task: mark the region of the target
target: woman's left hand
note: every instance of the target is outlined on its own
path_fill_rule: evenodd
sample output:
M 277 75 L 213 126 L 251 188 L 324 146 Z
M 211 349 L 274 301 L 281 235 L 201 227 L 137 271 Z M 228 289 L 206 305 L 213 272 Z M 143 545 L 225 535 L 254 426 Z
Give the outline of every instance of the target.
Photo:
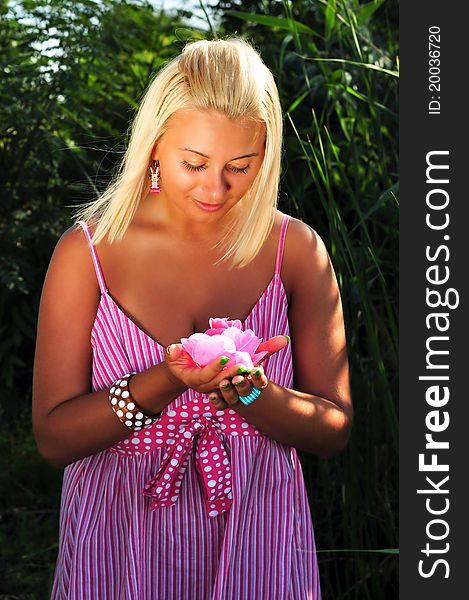
M 223 410 L 239 402 L 239 396 L 246 396 L 252 391 L 253 386 L 262 389 L 267 385 L 268 380 L 260 364 L 252 369 L 249 375 L 237 375 L 230 380 L 226 379 L 220 382 L 218 390 L 210 393 L 209 398 L 212 405 L 218 410 Z M 271 338 L 260 344 L 255 352 L 267 352 L 261 362 L 265 360 L 270 356 L 286 347 L 290 342 L 290 338 L 286 336 L 280 335 Z M 259 372 L 259 375 L 254 375 L 255 372 Z
M 248 373 L 244 375 L 236 375 L 230 382 L 227 378 L 220 382 L 218 391 L 209 393 L 209 399 L 212 405 L 218 410 L 223 410 L 237 404 L 239 402 L 239 396 L 248 396 L 254 387 L 261 390 L 267 386 L 268 380 L 263 369 L 260 365 L 255 367 Z

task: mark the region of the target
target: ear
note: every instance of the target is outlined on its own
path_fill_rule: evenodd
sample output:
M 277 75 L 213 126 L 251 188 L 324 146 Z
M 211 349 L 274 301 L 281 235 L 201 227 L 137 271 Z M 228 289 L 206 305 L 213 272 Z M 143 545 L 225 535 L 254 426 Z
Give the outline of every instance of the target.
M 155 145 L 152 151 L 151 156 L 151 160 L 159 160 L 159 156 L 158 147 L 159 146 Z

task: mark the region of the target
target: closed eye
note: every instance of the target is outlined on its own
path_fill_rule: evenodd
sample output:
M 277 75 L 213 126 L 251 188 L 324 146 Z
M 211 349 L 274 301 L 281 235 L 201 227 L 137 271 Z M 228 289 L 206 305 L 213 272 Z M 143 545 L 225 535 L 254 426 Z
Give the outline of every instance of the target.
M 188 170 L 191 171 L 198 171 L 205 170 L 207 167 L 204 165 L 195 166 L 190 164 L 183 160 L 181 164 Z
M 192 171 L 198 172 L 204 170 L 208 168 L 206 165 L 200 165 L 196 166 L 186 162 L 187 161 L 182 161 L 182 163 L 181 163 L 187 170 Z M 250 165 L 245 166 L 247 167 L 242 168 L 232 167 L 234 166 L 229 167 L 232 172 L 246 174 L 250 167 Z
M 230 167 L 231 170 L 235 173 L 239 173 L 246 174 L 250 167 L 250 165 L 247 166 L 243 168 Z

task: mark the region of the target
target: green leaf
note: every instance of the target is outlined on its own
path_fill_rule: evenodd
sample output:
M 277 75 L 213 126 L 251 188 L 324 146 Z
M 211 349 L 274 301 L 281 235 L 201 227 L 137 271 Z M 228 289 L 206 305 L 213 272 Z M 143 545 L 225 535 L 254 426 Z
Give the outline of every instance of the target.
M 305 97 L 309 95 L 309 90 L 307 90 L 296 99 L 285 112 L 285 114 L 288 114 L 294 111 L 299 104 L 303 101 Z
M 314 36 L 318 36 L 319 34 L 309 27 L 293 19 L 256 14 L 257 13 L 248 13 L 237 11 L 226 11 L 226 14 L 240 19 L 245 21 L 264 25 L 275 28 L 296 32 L 308 34 Z
M 366 24 L 371 17 L 375 12 L 384 2 L 386 0 L 375 0 L 364 5 L 361 8 L 358 15 L 358 21 L 360 25 Z
M 335 62 L 357 66 L 362 67 L 366 69 L 373 70 L 386 74 L 390 75 L 397 78 L 399 77 L 399 73 L 397 71 L 393 71 L 389 70 L 370 63 L 366 63 L 340 58 L 324 58 L 312 57 L 308 57 L 303 60 L 322 62 Z
M 327 6 L 325 12 L 325 36 L 327 41 L 330 37 L 332 32 L 335 27 L 336 23 L 336 0 L 328 0 Z

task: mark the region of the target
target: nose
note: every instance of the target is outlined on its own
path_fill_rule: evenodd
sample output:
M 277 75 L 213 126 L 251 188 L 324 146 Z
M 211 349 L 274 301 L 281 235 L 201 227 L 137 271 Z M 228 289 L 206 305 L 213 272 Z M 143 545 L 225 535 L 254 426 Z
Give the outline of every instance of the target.
M 210 169 L 209 168 L 205 174 L 206 176 L 203 183 L 203 194 L 204 200 L 213 204 L 217 204 L 222 203 L 229 188 L 229 185 L 224 175 L 223 170 Z

